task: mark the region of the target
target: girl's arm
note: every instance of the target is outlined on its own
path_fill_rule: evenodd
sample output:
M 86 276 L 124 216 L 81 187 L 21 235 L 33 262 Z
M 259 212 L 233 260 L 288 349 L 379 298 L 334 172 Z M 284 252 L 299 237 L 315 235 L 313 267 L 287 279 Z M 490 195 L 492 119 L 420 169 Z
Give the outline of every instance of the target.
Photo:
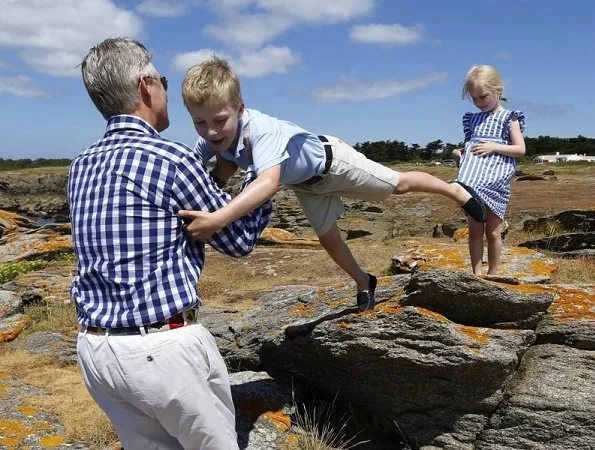
M 473 153 L 479 156 L 485 156 L 492 153 L 498 153 L 517 158 L 522 158 L 525 154 L 525 144 L 518 120 L 512 119 L 510 122 L 510 134 L 511 144 L 499 144 L 491 142 L 483 141 L 473 147 L 472 153 Z

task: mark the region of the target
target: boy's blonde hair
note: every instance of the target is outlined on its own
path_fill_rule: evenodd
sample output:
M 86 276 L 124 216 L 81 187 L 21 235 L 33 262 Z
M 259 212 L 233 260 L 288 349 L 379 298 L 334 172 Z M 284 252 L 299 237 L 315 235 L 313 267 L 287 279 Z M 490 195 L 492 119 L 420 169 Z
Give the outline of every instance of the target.
M 226 60 L 213 55 L 211 59 L 206 60 L 188 69 L 182 84 L 182 94 L 185 105 L 192 103 L 202 106 L 209 107 L 214 107 L 228 104 L 237 109 L 243 102 L 241 92 L 239 79 Z
M 497 92 L 499 95 L 501 100 L 506 100 L 502 95 L 504 88 L 504 84 L 498 71 L 495 67 L 488 65 L 474 65 L 467 73 L 462 93 L 462 99 L 471 98 L 470 91 L 480 89 L 491 92 Z

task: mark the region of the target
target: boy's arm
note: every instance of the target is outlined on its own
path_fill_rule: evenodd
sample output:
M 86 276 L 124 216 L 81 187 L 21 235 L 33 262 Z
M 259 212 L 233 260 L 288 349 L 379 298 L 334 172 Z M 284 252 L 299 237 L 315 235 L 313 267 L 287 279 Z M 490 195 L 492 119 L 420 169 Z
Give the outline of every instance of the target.
M 246 186 L 239 195 L 234 198 L 229 204 L 214 212 L 210 213 L 200 212 L 180 211 L 180 216 L 194 220 L 186 228 L 187 234 L 194 239 L 201 240 L 207 239 L 215 233 L 261 205 L 271 198 L 279 190 L 280 174 L 281 172 L 280 165 L 275 165 L 264 171 L 251 183 Z
M 179 164 L 174 182 L 172 194 L 181 208 L 178 213 L 181 218 L 187 217 L 191 219 L 194 214 L 205 214 L 219 210 L 231 201 L 231 197 L 214 183 L 205 166 L 191 154 L 188 158 Z M 213 235 L 209 242 L 216 250 L 227 255 L 237 257 L 249 254 L 256 244 L 258 238 L 268 223 L 272 212 L 272 203 L 268 201 L 234 221 Z M 250 167 L 245 175 L 244 187 L 256 178 L 254 170 Z

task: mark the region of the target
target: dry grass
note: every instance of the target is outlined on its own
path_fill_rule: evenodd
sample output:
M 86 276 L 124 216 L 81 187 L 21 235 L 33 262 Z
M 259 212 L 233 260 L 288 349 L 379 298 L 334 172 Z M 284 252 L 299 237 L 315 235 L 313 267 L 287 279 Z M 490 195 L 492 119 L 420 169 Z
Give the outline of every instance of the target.
M 94 402 L 85 387 L 77 366 L 64 366 L 55 358 L 48 356 L 35 356 L 21 350 L 15 351 L 1 351 L 0 356 L 2 360 L 2 372 L 12 377 L 18 378 L 27 384 L 38 387 L 46 391 L 48 395 L 29 397 L 22 400 L 25 404 L 43 411 L 57 415 L 64 425 L 69 439 L 87 444 L 93 448 L 102 448 L 115 445 L 117 438 L 109 420 Z
M 554 260 L 558 267 L 558 268 L 552 275 L 550 283 L 555 284 L 595 284 L 595 261 L 592 259 L 584 258 L 566 259 L 557 257 L 553 254 L 547 255 Z
M 65 334 L 77 329 L 77 321 L 76 308 L 71 302 L 67 303 L 63 301 L 54 301 L 49 302 L 45 301 L 25 307 L 25 314 L 31 317 L 32 321 L 27 325 L 20 337 L 23 337 L 35 332 L 58 332 Z

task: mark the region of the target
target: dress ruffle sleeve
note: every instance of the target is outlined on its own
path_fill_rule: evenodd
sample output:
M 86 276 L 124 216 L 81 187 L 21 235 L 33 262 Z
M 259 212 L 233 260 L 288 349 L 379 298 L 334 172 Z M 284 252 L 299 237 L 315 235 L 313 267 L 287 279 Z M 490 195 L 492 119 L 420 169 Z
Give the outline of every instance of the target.
M 525 116 L 523 112 L 518 110 L 512 111 L 511 112 L 505 124 L 504 130 L 503 137 L 506 141 L 510 142 L 510 122 L 513 120 L 517 120 L 519 124 L 521 132 L 525 132 Z
M 472 133 L 471 126 L 471 119 L 474 113 L 468 112 L 463 115 L 462 121 L 463 129 L 465 137 L 465 142 L 469 141 L 471 138 Z

